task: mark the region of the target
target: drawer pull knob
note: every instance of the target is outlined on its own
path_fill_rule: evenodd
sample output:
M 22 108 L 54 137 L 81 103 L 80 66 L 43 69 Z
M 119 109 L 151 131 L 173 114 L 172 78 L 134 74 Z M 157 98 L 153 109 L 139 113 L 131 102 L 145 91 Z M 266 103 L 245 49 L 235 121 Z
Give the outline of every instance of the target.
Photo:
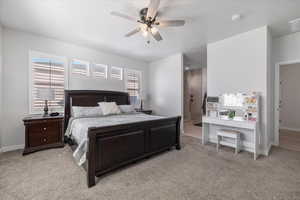
M 48 140 L 45 138 L 44 137 L 43 142 L 46 142 Z
M 43 128 L 44 131 L 48 130 L 46 129 L 48 128 Z

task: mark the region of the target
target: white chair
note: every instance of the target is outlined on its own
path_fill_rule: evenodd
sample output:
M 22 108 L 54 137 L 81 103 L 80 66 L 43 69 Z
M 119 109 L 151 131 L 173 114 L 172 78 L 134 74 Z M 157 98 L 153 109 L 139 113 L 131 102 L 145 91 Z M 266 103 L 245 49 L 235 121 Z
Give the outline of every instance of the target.
M 222 130 L 217 130 L 217 151 L 219 151 L 220 145 L 221 144 L 225 146 L 235 147 L 235 154 L 237 154 L 240 150 L 241 138 L 241 134 L 240 132 L 235 130 L 221 129 Z M 227 142 L 223 141 L 224 138 L 229 138 L 236 141 L 233 142 L 235 143 Z

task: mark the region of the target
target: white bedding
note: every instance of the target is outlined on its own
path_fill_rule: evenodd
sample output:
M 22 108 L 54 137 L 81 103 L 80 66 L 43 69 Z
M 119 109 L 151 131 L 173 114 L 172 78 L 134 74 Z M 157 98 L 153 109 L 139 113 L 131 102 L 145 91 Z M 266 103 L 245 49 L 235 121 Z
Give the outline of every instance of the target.
M 160 119 L 165 118 L 161 116 L 148 115 L 141 113 L 135 113 L 133 114 L 125 114 L 105 116 L 101 117 L 83 118 L 71 118 L 69 121 L 68 127 L 66 133 L 66 135 L 71 137 L 71 138 L 75 140 L 78 145 L 78 146 L 74 152 L 73 155 L 78 165 L 82 165 L 86 160 L 87 144 L 88 139 L 87 134 L 88 128 L 93 127 L 101 127 L 115 125 L 144 121 Z

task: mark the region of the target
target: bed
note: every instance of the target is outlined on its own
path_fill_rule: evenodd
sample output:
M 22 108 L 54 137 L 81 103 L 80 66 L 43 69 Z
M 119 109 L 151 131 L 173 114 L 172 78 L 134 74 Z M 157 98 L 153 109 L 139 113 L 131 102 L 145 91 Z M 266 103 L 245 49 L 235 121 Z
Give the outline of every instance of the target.
M 91 119 L 79 119 L 76 123 L 85 127 L 86 143 L 80 145 L 86 150 L 85 157 L 81 157 L 81 163 L 85 162 L 87 173 L 87 184 L 89 188 L 95 185 L 95 178 L 129 164 L 170 149 L 173 147 L 180 151 L 180 124 L 181 116 L 171 117 L 152 116 L 140 113 L 137 113 L 129 116 L 108 116 L 108 118 L 102 119 L 95 118 Z M 65 132 L 69 129 L 68 125 L 72 124 L 71 110 L 72 106 L 84 106 L 82 107 L 97 106 L 99 102 L 115 102 L 119 105 L 130 105 L 128 93 L 112 91 L 78 90 L 65 90 L 65 111 L 64 126 Z M 113 121 L 113 123 L 108 122 Z

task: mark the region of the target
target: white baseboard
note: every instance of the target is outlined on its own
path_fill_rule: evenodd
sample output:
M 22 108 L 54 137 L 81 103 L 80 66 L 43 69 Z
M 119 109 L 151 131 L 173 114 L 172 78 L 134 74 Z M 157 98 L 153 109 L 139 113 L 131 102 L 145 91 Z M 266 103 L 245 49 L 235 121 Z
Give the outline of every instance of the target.
M 287 130 L 292 131 L 300 132 L 300 129 L 298 128 L 284 127 L 280 127 L 279 129 Z
M 24 145 L 12 145 L 10 146 L 5 146 L 0 148 L 0 152 L 7 152 L 17 150 L 25 148 L 24 147 Z

